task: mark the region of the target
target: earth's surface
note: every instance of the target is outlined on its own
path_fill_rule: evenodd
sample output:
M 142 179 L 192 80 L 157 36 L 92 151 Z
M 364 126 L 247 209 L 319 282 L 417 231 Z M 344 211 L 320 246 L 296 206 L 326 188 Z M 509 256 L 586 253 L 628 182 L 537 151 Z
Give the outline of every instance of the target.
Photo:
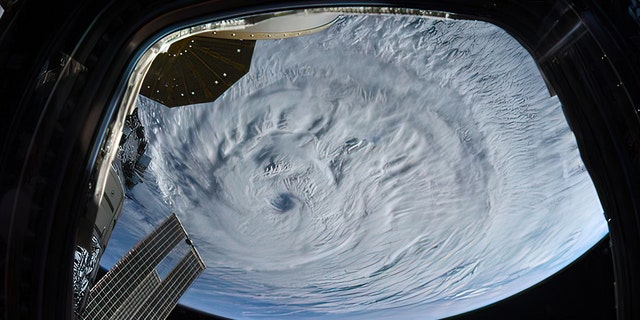
M 142 182 L 132 189 L 101 264 L 107 268 L 171 212 L 178 214 L 208 267 L 179 301 L 187 306 L 233 318 L 432 318 L 439 318 L 473 310 L 514 294 L 550 276 L 580 256 L 608 232 L 596 192 L 580 158 L 575 139 L 566 122 L 557 97 L 551 97 L 529 53 L 504 31 L 485 22 L 445 20 L 404 16 L 345 16 L 324 32 L 297 38 L 257 42 L 250 72 L 214 103 L 171 109 L 140 96 L 138 107 L 146 132 L 151 163 Z

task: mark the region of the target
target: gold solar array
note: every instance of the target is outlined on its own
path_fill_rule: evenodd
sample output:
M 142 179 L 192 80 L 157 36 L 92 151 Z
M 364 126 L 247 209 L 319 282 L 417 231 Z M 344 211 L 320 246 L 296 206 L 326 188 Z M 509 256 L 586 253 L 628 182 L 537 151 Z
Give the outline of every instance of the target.
M 247 73 L 250 67 L 255 41 L 243 40 L 221 39 L 199 35 L 187 38 L 173 43 L 166 52 L 158 55 L 152 64 L 144 79 L 140 93 L 145 96 L 169 107 L 175 107 L 214 101 L 243 76 Z

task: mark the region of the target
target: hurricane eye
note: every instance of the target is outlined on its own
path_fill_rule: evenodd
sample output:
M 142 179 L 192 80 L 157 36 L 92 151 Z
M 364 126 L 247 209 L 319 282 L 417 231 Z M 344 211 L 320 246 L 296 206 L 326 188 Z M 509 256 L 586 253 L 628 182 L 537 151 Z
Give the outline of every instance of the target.
M 272 199 L 270 203 L 274 209 L 278 212 L 283 213 L 292 209 L 296 206 L 292 198 L 292 194 L 287 194 L 283 193 L 278 195 L 273 199 Z

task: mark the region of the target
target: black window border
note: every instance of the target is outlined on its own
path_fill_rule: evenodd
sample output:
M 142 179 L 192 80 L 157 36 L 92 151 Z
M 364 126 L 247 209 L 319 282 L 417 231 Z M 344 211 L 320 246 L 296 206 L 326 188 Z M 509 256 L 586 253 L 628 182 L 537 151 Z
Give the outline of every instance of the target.
M 552 94 L 558 95 L 568 122 L 576 137 L 581 155 L 599 195 L 608 223 L 613 254 L 618 319 L 640 319 L 640 223 L 640 36 L 638 19 L 632 15 L 638 3 L 634 1 L 461 1 L 297 1 L 99 0 L 93 1 L 71 0 L 52 1 L 0 0 L 5 11 L 0 21 L 0 89 L 2 100 L 0 111 L 0 265 L 3 276 L 0 298 L 0 313 L 7 319 L 72 318 L 71 277 L 75 232 L 86 213 L 96 209 L 90 200 L 96 177 L 95 167 L 101 156 L 100 142 L 109 128 L 125 86 L 123 79 L 146 47 L 168 32 L 183 26 L 252 14 L 299 8 L 335 6 L 369 6 L 400 7 L 451 12 L 455 17 L 490 22 L 506 30 L 530 52 L 542 73 Z M 78 67 L 69 69 L 56 68 L 61 59 L 72 59 Z M 51 72 L 60 81 L 46 81 L 45 71 Z

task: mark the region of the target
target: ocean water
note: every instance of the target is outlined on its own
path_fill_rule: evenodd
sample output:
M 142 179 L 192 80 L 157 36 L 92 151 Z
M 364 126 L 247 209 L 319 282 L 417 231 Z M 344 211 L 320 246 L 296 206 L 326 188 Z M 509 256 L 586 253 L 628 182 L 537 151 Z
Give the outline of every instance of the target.
M 550 97 L 540 74 L 528 52 L 504 31 L 486 22 L 446 20 L 407 16 L 344 16 L 324 32 L 297 38 L 257 42 L 250 72 L 215 102 L 169 109 L 140 95 L 138 104 L 141 120 L 146 129 L 151 164 L 142 183 L 131 190 L 102 262 L 107 268 L 171 212 L 178 214 L 208 267 L 179 301 L 187 306 L 233 318 L 440 318 L 476 309 L 524 290 L 568 265 L 608 233 L 597 195 L 556 97 Z

